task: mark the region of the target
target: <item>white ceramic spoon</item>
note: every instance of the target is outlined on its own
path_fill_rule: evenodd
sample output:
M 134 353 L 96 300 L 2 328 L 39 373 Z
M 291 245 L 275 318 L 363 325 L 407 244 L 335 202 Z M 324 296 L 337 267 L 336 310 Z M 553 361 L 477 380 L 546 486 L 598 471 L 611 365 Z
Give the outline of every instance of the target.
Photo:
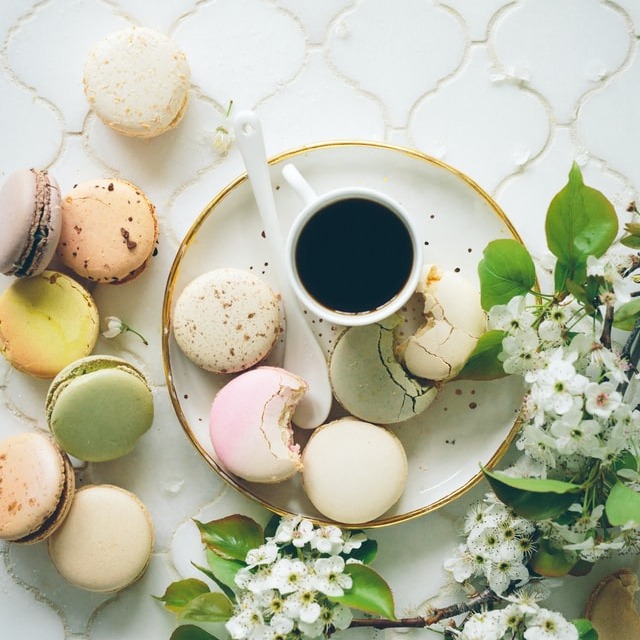
M 285 346 L 282 367 L 287 370 L 298 375 L 308 383 L 309 387 L 296 409 L 293 421 L 299 428 L 312 429 L 324 423 L 331 407 L 332 395 L 328 374 L 327 362 L 323 352 L 304 316 L 295 294 L 290 285 L 283 263 L 284 244 L 275 205 L 260 121 L 254 112 L 242 111 L 234 118 L 234 126 L 236 141 L 244 162 L 271 251 L 271 263 L 275 266 L 279 290 L 284 304 L 286 323 Z

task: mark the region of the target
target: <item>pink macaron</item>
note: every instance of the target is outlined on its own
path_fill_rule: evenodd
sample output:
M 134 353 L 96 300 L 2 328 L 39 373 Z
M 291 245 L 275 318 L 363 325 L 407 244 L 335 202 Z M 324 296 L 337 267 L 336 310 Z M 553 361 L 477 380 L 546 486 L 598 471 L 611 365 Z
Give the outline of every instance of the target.
M 240 374 L 225 385 L 214 397 L 210 414 L 210 434 L 215 453 L 220 463 L 226 470 L 239 477 L 252 482 L 273 483 L 285 480 L 293 476 L 301 469 L 299 449 L 293 440 L 291 421 L 295 408 L 307 389 L 307 383 L 296 375 L 277 367 L 262 366 Z
M 8 175 L 0 190 L 0 215 L 3 231 L 0 235 L 0 273 L 21 277 L 27 277 L 40 274 L 46 269 L 54 256 L 61 231 L 61 197 L 58 183 L 47 171 L 31 169 L 19 169 Z

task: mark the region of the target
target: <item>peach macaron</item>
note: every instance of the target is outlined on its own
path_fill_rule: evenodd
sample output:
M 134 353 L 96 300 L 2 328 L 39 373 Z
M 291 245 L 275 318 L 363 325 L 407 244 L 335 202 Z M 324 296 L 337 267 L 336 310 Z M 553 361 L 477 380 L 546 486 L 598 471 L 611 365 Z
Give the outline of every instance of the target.
M 35 543 L 52 535 L 62 522 L 70 510 L 75 489 L 75 475 L 68 457 L 49 436 L 40 432 L 25 432 L 5 439 L 0 444 L 0 533 L 0 539 L 21 543 Z
M 158 234 L 158 223 L 154 205 L 139 187 L 123 179 L 101 178 L 77 183 L 61 200 L 62 222 L 57 254 L 63 264 L 82 278 L 98 283 L 119 284 L 131 281 L 143 272 L 156 249 Z

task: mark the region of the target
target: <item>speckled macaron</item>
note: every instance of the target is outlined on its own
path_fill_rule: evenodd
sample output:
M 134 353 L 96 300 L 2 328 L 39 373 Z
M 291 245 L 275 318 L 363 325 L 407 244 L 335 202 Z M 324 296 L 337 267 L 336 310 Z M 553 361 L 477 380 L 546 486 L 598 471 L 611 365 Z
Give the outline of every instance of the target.
M 62 199 L 62 224 L 57 254 L 63 263 L 81 277 L 91 281 L 107 284 L 120 284 L 131 281 L 143 272 L 156 248 L 158 236 L 158 224 L 154 205 L 139 187 L 123 179 L 100 178 L 76 184 Z
M 70 510 L 63 524 L 49 539 L 49 552 L 54 565 L 65 579 L 77 587 L 96 592 L 113 592 L 123 589 L 140 578 L 148 566 L 154 544 L 154 528 L 149 512 L 139 498 L 127 490 L 111 485 L 88 485 L 77 490 Z
M 96 462 L 116 459 L 130 453 L 137 442 L 149 429 L 153 421 L 154 413 L 153 394 L 146 377 L 130 362 L 114 356 L 94 355 L 77 360 L 61 370 L 51 383 L 45 400 L 45 411 L 49 427 L 58 444 L 71 455 L 82 460 Z
M 302 474 L 304 491 L 321 514 L 339 523 L 350 524 L 364 524 L 381 516 L 397 502 L 405 489 L 408 473 L 408 464 L 404 447 L 396 435 L 386 428 L 350 417 L 346 417 L 326 424 L 314 430 L 303 451 L 302 458 L 303 469 Z
M 91 353 L 97 340 L 99 331 L 99 319 L 97 307 L 90 293 L 74 279 L 56 271 L 45 271 L 37 276 L 17 280 L 0 295 L 0 351 L 13 367 L 25 373 L 42 378 L 52 378 L 62 369 L 75 360 Z
M 127 136 L 149 138 L 157 136 L 175 127 L 183 117 L 188 103 L 190 76 L 190 70 L 186 57 L 174 41 L 162 33 L 146 27 L 131 27 L 109 34 L 92 48 L 85 62 L 83 79 L 85 93 L 92 109 L 106 125 Z
M 38 432 L 28 432 L 9 437 L 0 443 L 0 539 L 22 543 L 34 543 L 47 538 L 58 528 L 69 511 L 75 488 L 75 475 L 68 458 L 48 435 Z
M 242 371 L 264 360 L 274 347 L 281 332 L 280 296 L 261 278 L 245 270 L 233 268 L 219 268 L 200 275 L 188 283 L 177 298 L 172 315 L 172 330 L 176 342 L 185 355 L 200 368 L 216 373 L 230 373 Z
M 379 424 L 391 424 L 407 420 L 423 412 L 431 405 L 437 394 L 436 387 L 424 384 L 406 371 L 395 357 L 395 331 L 402 323 L 402 317 L 395 315 L 379 323 L 349 328 L 338 338 L 330 359 L 330 379 L 336 399 L 349 413 L 363 420 Z

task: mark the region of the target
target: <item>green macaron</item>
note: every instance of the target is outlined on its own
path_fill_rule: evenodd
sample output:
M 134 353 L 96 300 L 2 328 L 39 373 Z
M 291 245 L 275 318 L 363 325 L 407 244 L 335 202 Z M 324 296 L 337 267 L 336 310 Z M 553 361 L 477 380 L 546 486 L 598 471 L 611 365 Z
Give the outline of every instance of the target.
M 408 373 L 397 360 L 394 350 L 396 329 L 402 324 L 402 318 L 397 314 L 379 323 L 348 328 L 339 338 L 330 359 L 330 378 L 335 397 L 346 411 L 362 420 L 376 424 L 392 424 L 407 420 L 421 413 L 430 406 L 437 394 L 436 386 L 425 384 Z
M 102 355 L 93 355 L 77 360 L 61 370 L 51 383 L 46 399 L 45 410 L 50 430 L 61 448 L 71 455 L 82 460 L 94 462 L 111 460 L 130 453 L 138 440 L 151 426 L 154 414 L 153 395 L 149 384 L 145 377 L 134 365 L 118 357 Z

